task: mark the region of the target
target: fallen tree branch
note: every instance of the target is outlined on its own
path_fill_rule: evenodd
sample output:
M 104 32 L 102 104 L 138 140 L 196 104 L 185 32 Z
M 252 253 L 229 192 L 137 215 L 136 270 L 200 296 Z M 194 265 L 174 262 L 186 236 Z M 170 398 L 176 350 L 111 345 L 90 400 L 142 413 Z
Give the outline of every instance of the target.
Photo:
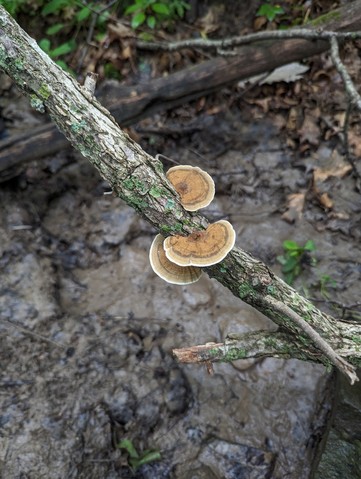
M 315 20 L 310 26 L 313 30 L 301 29 L 311 33 L 312 39 L 298 38 L 275 39 L 244 46 L 237 49 L 237 56 L 230 58 L 214 58 L 164 77 L 155 79 L 145 84 L 110 88 L 100 93 L 102 101 L 121 126 L 127 126 L 158 111 L 169 109 L 209 94 L 235 82 L 260 74 L 271 71 L 280 66 L 324 52 L 329 48 L 329 38 L 318 40 L 320 26 L 347 38 L 352 38 L 353 32 L 361 29 L 361 4 L 357 0 Z M 26 140 L 20 136 L 12 138 L 12 145 L 0 141 L 0 173 L 24 162 L 53 154 L 67 147 L 67 141 L 52 124 L 33 129 L 30 136 Z M 263 32 L 262 34 L 272 35 L 283 32 Z M 291 28 L 288 32 L 294 32 Z
M 165 51 L 172 52 L 187 48 L 195 48 L 205 50 L 221 50 L 225 53 L 229 49 L 258 42 L 262 42 L 272 40 L 297 39 L 318 40 L 330 40 L 333 38 L 337 38 L 341 40 L 355 40 L 361 38 L 361 32 L 341 32 L 316 29 L 312 30 L 308 28 L 295 28 L 288 30 L 263 31 L 240 36 L 236 36 L 229 38 L 216 40 L 199 38 L 195 39 L 189 39 L 172 42 L 149 42 L 138 40 L 136 42 L 137 48 L 152 51 Z M 311 22 L 310 27 L 313 27 Z
M 289 334 L 280 332 L 262 331 L 258 331 L 239 334 L 229 334 L 223 343 L 211 343 L 175 349 L 171 350 L 175 358 L 182 363 L 230 362 L 242 359 L 261 359 L 269 357 L 288 359 L 312 360 L 318 363 L 320 354 L 316 349 L 314 352 L 314 356 L 312 357 L 308 348 L 304 352 L 304 345 L 294 337 L 291 339 Z
M 45 110 L 72 144 L 96 167 L 103 178 L 108 181 L 114 193 L 121 198 L 164 235 L 177 234 L 187 235 L 197 230 L 204 229 L 208 223 L 203 216 L 185 211 L 180 204 L 178 196 L 164 175 L 161 162 L 149 155 L 120 129 L 112 116 L 90 93 L 56 65 L 0 6 L 0 68 L 7 73 L 30 99 L 31 103 L 41 111 Z M 289 315 L 289 311 L 273 307 L 267 297 L 282 303 L 302 318 L 323 337 L 330 346 L 342 350 L 342 356 L 355 366 L 361 366 L 361 352 L 358 341 L 354 339 L 356 330 L 360 338 L 361 329 L 342 323 L 320 311 L 311 303 L 270 271 L 267 266 L 242 250 L 235 248 L 222 262 L 203 269 L 226 287 L 236 296 L 265 314 L 292 337 L 296 336 L 303 344 L 308 357 L 314 359 L 315 343 Z M 321 353 L 318 360 L 329 367 L 330 359 Z

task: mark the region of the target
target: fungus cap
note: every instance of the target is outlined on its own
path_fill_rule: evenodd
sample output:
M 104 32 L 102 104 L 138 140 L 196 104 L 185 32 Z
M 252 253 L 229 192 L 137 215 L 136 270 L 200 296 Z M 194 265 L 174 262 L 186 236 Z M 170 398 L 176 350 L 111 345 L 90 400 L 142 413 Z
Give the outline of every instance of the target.
M 231 224 L 228 221 L 222 220 L 212 224 L 204 231 L 197 231 L 186 237 L 177 235 L 166 238 L 163 246 L 165 250 L 166 257 L 172 262 L 182 267 L 191 266 L 206 267 L 217 263 L 223 260 L 233 247 L 235 243 L 235 232 Z
M 158 234 L 153 241 L 150 250 L 149 257 L 151 266 L 154 272 L 161 278 L 169 283 L 182 285 L 194 283 L 194 282 L 198 281 L 202 273 L 202 270 L 193 266 L 182 267 L 172 262 L 166 257 L 163 245 L 165 239 L 162 235 Z
M 196 211 L 209 205 L 214 198 L 215 190 L 214 182 L 209 174 L 198 167 L 193 167 L 189 165 L 181 165 L 170 168 L 167 172 L 166 176 L 177 192 L 180 196 L 182 205 L 187 211 Z

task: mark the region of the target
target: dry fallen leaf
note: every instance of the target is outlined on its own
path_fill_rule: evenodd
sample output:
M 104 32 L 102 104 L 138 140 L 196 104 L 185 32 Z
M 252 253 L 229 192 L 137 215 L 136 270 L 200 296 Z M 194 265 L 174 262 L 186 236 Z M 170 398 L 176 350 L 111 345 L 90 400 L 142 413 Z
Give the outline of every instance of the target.
M 116 39 L 133 38 L 135 37 L 135 33 L 133 29 L 123 23 L 119 21 L 114 24 L 110 23 L 107 25 L 108 33 L 112 40 Z
M 350 148 L 352 152 L 356 157 L 360 157 L 361 155 L 361 139 L 358 133 L 353 130 L 349 128 L 348 135 L 348 140 Z
M 322 206 L 327 209 L 331 209 L 332 208 L 334 204 L 327 192 L 323 193 L 318 197 L 319 201 Z
M 289 223 L 293 223 L 298 220 L 302 219 L 302 212 L 304 207 L 305 199 L 306 194 L 307 190 L 301 190 L 300 193 L 291 194 L 286 197 L 288 202 L 287 206 L 287 210 L 283 213 L 282 218 Z
M 221 5 L 213 5 L 209 7 L 207 13 L 201 18 L 197 20 L 196 24 L 197 28 L 200 28 L 202 37 L 205 38 L 211 33 L 213 33 L 220 28 L 221 19 L 224 13 L 225 7 L 222 3 Z
M 287 120 L 286 129 L 289 131 L 293 131 L 297 130 L 300 126 L 300 124 L 302 121 L 303 116 L 302 108 L 300 107 L 292 107 L 289 111 L 288 117 Z
M 327 209 L 332 209 L 334 206 L 334 201 L 329 196 L 328 192 L 326 191 L 329 187 L 326 182 L 329 178 L 336 177 L 341 178 L 352 170 L 352 166 L 344 161 L 343 157 L 335 150 L 334 150 L 327 161 L 327 165 L 320 167 L 316 167 L 313 171 L 313 189 L 321 206 Z
M 246 100 L 248 104 L 256 105 L 262 108 L 263 112 L 266 113 L 269 111 L 269 107 L 271 99 L 270 97 L 266 97 L 268 98 L 258 99 L 250 99 Z
M 305 116 L 303 124 L 299 131 L 300 135 L 300 142 L 303 143 L 307 142 L 311 145 L 318 146 L 321 134 L 319 123 L 320 112 L 318 108 L 314 109 L 314 110 L 305 112 Z
M 333 177 L 337 177 L 341 178 L 345 175 L 352 170 L 352 166 L 348 163 L 343 163 L 341 164 L 335 164 L 331 165 L 327 168 L 315 168 L 313 172 L 313 179 L 315 184 L 325 182 L 328 178 Z

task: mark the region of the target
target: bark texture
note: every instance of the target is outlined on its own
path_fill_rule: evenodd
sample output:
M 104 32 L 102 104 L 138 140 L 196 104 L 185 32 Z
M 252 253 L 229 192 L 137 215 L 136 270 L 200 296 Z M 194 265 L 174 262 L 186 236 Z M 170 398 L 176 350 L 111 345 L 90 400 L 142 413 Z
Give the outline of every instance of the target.
M 180 204 L 177 194 L 165 178 L 161 162 L 150 156 L 120 129 L 114 119 L 104 107 L 72 78 L 58 67 L 0 6 L 0 68 L 8 74 L 30 99 L 31 104 L 41 111 L 47 111 L 54 122 L 75 148 L 79 150 L 98 170 L 103 178 L 109 182 L 114 193 L 121 198 L 164 235 L 175 234 L 187 234 L 207 226 L 207 220 L 200 215 L 186 212 Z M 343 357 L 356 366 L 361 366 L 360 325 L 345 323 L 325 314 L 271 272 L 267 266 L 242 250 L 235 248 L 221 263 L 204 269 L 207 273 L 228 288 L 234 295 L 253 306 L 274 321 L 290 337 L 291 345 L 286 345 L 285 353 L 295 357 L 293 344 L 302 345 L 302 359 L 314 359 L 329 366 L 329 361 L 314 345 L 310 339 L 287 316 L 271 308 L 267 298 L 272 298 L 285 304 L 305 320 Z

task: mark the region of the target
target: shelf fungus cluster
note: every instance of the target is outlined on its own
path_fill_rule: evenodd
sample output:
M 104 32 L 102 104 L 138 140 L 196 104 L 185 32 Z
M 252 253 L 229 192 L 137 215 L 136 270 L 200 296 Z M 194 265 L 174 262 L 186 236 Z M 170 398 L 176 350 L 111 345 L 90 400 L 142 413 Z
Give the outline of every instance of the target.
M 235 231 L 228 221 L 222 220 L 208 226 L 207 230 L 194 232 L 188 236 L 175 235 L 165 238 L 160 234 L 156 236 L 151 246 L 149 255 L 151 265 L 155 273 L 167 282 L 175 284 L 189 284 L 198 281 L 202 273 L 201 268 L 213 265 L 223 260 L 235 245 Z M 196 211 L 209 205 L 214 198 L 215 190 L 214 183 L 210 175 L 199 168 L 186 165 L 172 167 L 165 175 L 178 193 L 183 207 L 189 211 Z

